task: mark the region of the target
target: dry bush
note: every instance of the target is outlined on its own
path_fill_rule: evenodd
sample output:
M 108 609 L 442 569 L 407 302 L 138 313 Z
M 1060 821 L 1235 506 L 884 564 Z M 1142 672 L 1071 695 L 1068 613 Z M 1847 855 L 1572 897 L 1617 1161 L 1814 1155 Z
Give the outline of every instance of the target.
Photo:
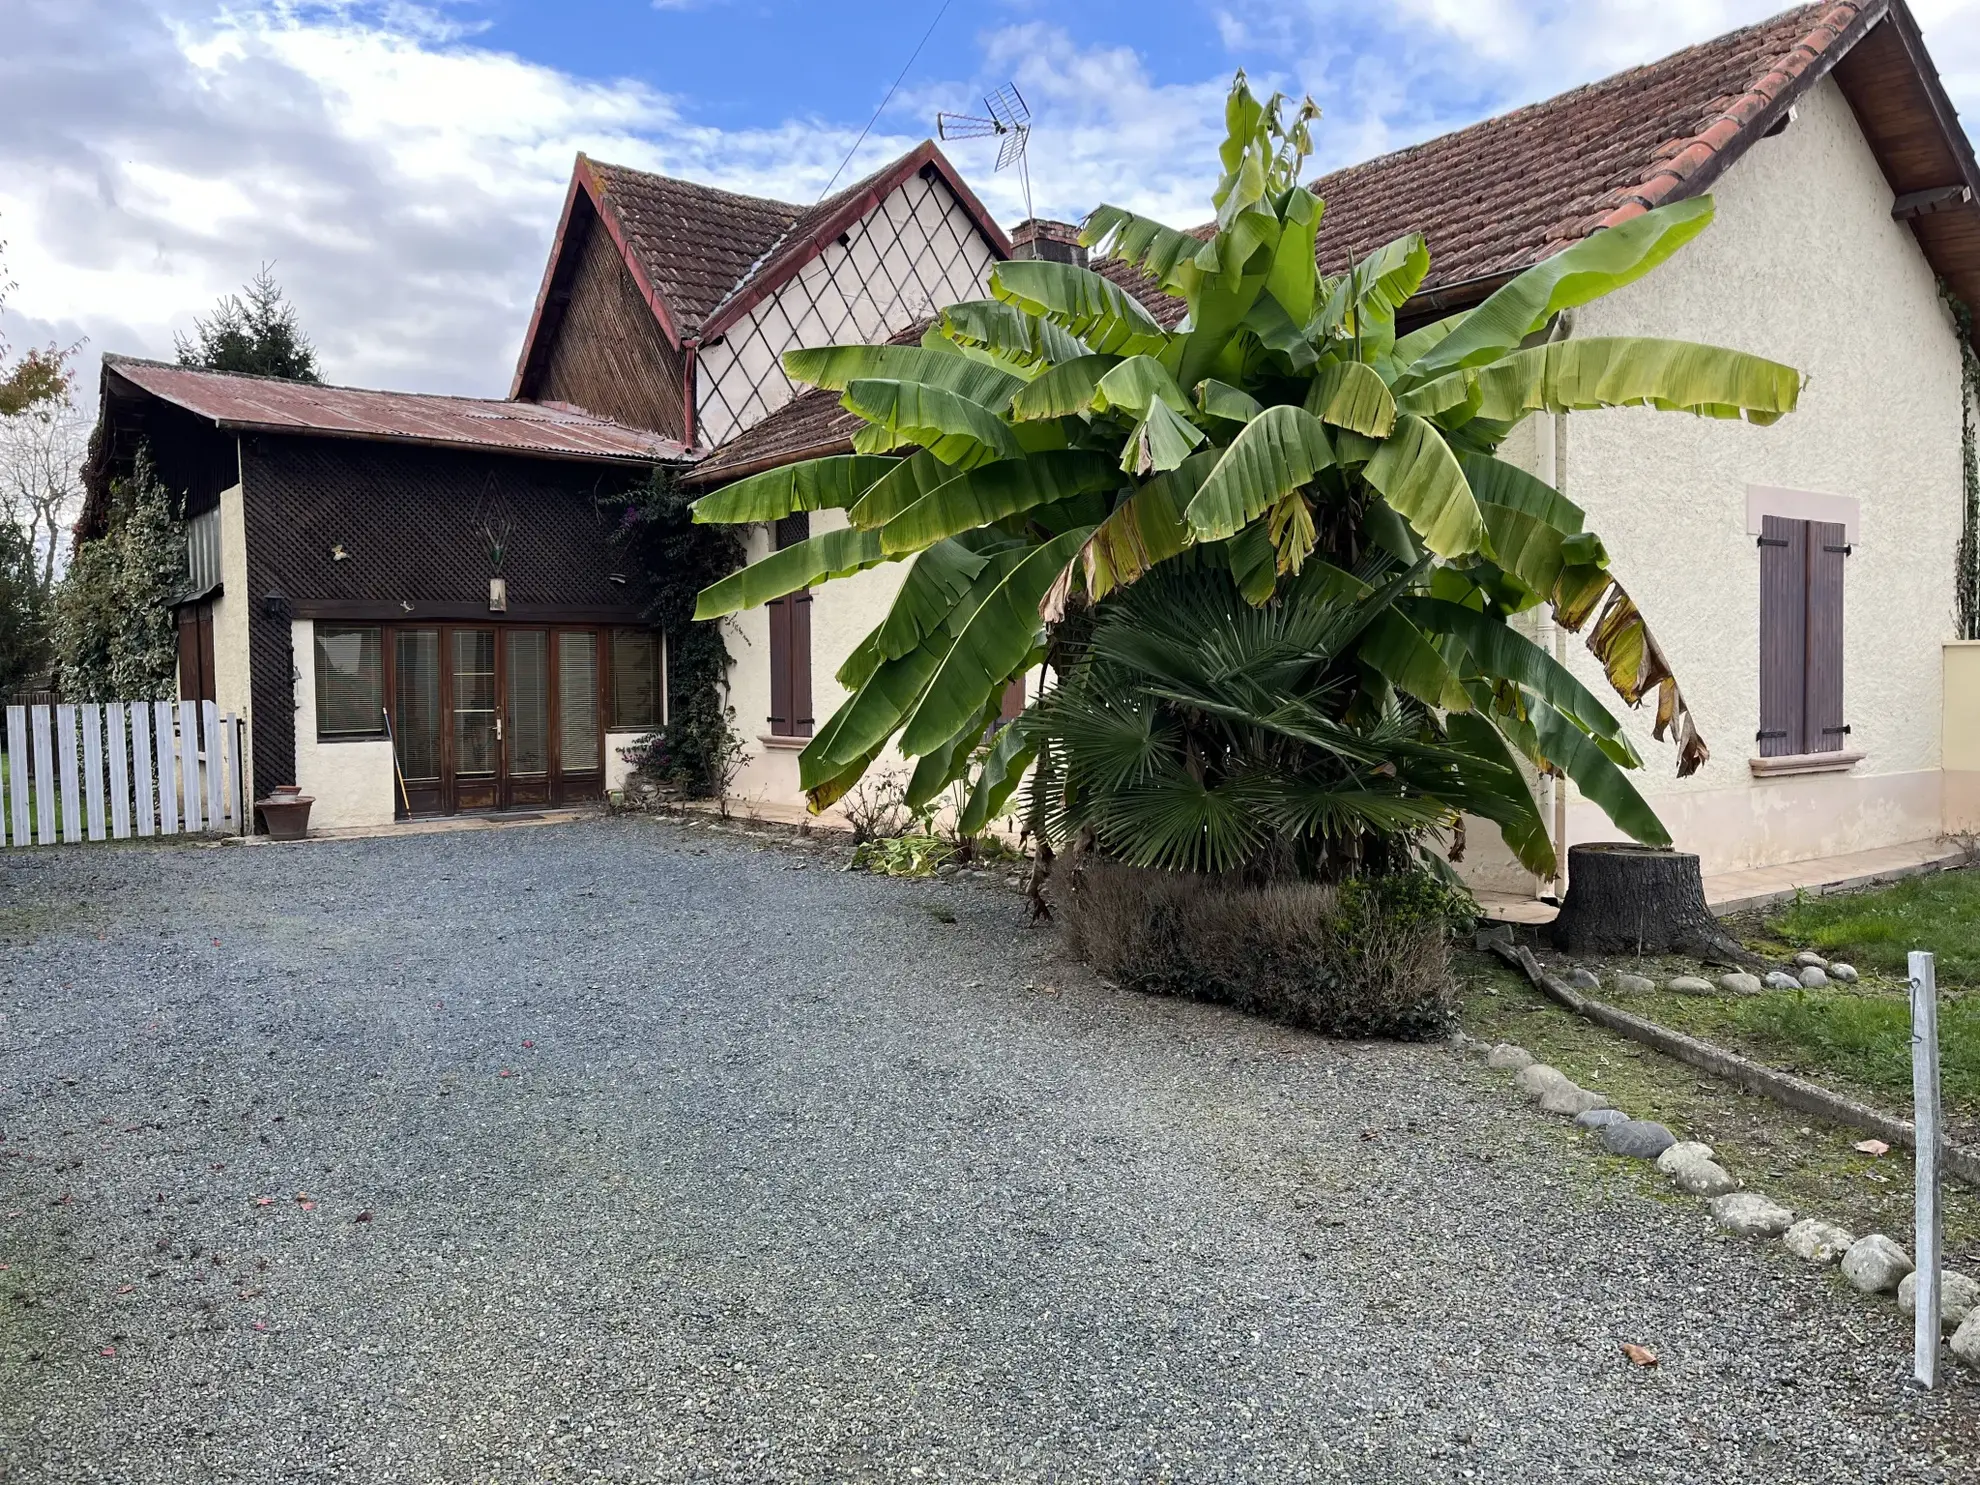
M 1422 877 L 1330 887 L 1303 883 L 1258 888 L 1189 874 L 1139 870 L 1091 858 L 1060 876 L 1054 895 L 1070 949 L 1103 975 L 1137 991 L 1211 1001 L 1334 1036 L 1418 1039 L 1439 1034 L 1452 1023 L 1456 1004 L 1449 954 L 1454 899 L 1447 889 Z

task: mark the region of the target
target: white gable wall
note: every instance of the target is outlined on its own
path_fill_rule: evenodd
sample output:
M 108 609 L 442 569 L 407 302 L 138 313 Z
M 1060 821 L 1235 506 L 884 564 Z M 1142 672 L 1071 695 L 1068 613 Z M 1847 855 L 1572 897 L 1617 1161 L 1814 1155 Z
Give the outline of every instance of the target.
M 1673 748 L 1650 741 L 1650 706 L 1625 717 L 1648 766 L 1633 776 L 1683 849 L 1698 851 L 1707 874 L 1931 838 L 1940 832 L 1941 643 L 1952 637 L 1952 565 L 1960 506 L 1958 349 L 1931 272 L 1907 227 L 1890 219 L 1892 193 L 1833 81 L 1811 89 L 1785 133 L 1759 142 L 1719 182 L 1715 225 L 1647 279 L 1577 312 L 1574 336 L 1665 335 L 1731 346 L 1793 364 L 1807 375 L 1798 411 L 1769 428 L 1635 409 L 1570 415 L 1561 454 L 1564 493 L 1584 507 L 1673 664 L 1713 757 L 1691 780 L 1676 780 Z M 1848 772 L 1761 779 L 1751 775 L 1759 708 L 1759 557 L 1746 508 L 1749 486 L 1783 488 L 1854 500 L 1861 515 L 1845 586 L 1845 701 L 1849 748 L 1867 755 Z M 1471 872 L 1481 885 L 1510 886 L 1519 874 L 1490 827 L 1474 831 Z M 1622 834 L 1590 803 L 1571 804 L 1570 841 L 1614 839 Z M 1578 635 L 1568 637 L 1572 667 L 1600 696 L 1612 695 Z M 1532 419 L 1508 446 L 1506 456 L 1533 468 L 1544 430 Z
M 951 302 L 984 297 L 996 254 L 945 183 L 933 173 L 911 177 L 775 293 L 730 327 L 719 343 L 701 348 L 696 369 L 696 430 L 700 446 L 713 448 L 789 401 L 794 390 L 777 359 L 790 348 L 882 341 Z

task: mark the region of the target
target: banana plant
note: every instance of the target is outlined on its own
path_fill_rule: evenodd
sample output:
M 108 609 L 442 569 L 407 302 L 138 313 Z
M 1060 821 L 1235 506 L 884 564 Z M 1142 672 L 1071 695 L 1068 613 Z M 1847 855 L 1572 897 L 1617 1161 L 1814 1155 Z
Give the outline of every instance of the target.
M 814 811 L 838 799 L 891 740 L 916 763 L 910 804 L 969 779 L 965 829 L 1002 814 L 1025 773 L 1069 779 L 1060 743 L 1099 724 L 1052 693 L 981 747 L 1007 684 L 1043 663 L 1062 686 L 1077 675 L 1092 634 L 1152 571 L 1171 569 L 1263 612 L 1324 600 L 1361 616 L 1326 652 L 1326 707 L 1237 645 L 1215 687 L 1171 687 L 1164 705 L 1206 717 L 1240 693 L 1258 717 L 1327 734 L 1303 744 L 1354 759 L 1324 777 L 1373 803 L 1260 814 L 1259 839 L 1340 832 L 1349 859 L 1369 859 L 1349 836 L 1456 828 L 1460 811 L 1494 819 L 1523 864 L 1545 876 L 1556 867 L 1526 772 L 1563 774 L 1636 840 L 1667 844 L 1667 832 L 1627 776 L 1642 764 L 1615 714 L 1514 623 L 1540 604 L 1587 642 L 1624 704 L 1654 703 L 1654 738 L 1674 741 L 1681 776 L 1709 756 L 1671 667 L 1579 507 L 1496 452 L 1530 414 L 1636 405 L 1767 424 L 1795 408 L 1801 379 L 1794 369 L 1728 348 L 1649 338 L 1553 339 L 1557 316 L 1647 275 L 1710 224 L 1708 196 L 1650 211 L 1560 251 L 1465 311 L 1419 325 L 1409 311 L 1432 263 L 1422 234 L 1408 234 L 1328 273 L 1320 269 L 1324 202 L 1299 182 L 1316 107 L 1254 96 L 1240 71 L 1230 92 L 1212 225 L 1186 233 L 1108 204 L 1086 218 L 1081 240 L 1186 308 L 1173 330 L 1113 278 L 1065 262 L 1005 261 L 990 275 L 990 298 L 947 306 L 913 345 L 835 346 L 786 353 L 792 379 L 831 390 L 863 421 L 851 452 L 749 477 L 701 499 L 696 521 L 762 523 L 799 510 L 843 509 L 847 522 L 705 591 L 697 615 L 708 620 L 881 562 L 910 564 L 891 610 L 837 672 L 850 697 L 800 755 L 801 778 Z M 1215 836 L 1220 805 L 1198 790 L 1198 816 L 1169 821 L 1179 838 Z M 1039 796 L 1030 823 L 1046 835 L 1078 814 Z

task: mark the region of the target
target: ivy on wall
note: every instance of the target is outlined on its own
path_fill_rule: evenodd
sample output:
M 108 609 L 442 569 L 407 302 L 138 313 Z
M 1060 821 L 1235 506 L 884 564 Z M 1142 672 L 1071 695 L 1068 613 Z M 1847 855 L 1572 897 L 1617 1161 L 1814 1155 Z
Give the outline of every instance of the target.
M 1941 293 L 1954 319 L 1962 358 L 1961 443 L 1963 486 L 1960 536 L 1955 555 L 1956 619 L 1959 639 L 1980 640 L 1980 450 L 1976 450 L 1976 404 L 1980 404 L 1980 353 L 1975 350 L 1973 313 L 1942 283 Z
M 693 798 L 722 795 L 742 761 L 744 741 L 735 728 L 726 695 L 730 658 L 719 623 L 695 623 L 693 616 L 698 592 L 742 567 L 746 555 L 741 527 L 694 524 L 690 508 L 695 496 L 679 488 L 677 472 L 660 465 L 647 483 L 628 493 L 618 535 L 631 561 L 645 573 L 652 596 L 645 617 L 665 634 L 667 647 L 668 723 L 627 753 L 641 771 L 659 784 Z
M 147 449 L 139 447 L 131 476 L 108 483 L 107 527 L 100 536 L 79 542 L 66 573 L 54 588 L 50 599 L 49 638 L 58 668 L 60 693 L 67 699 L 84 701 L 166 699 L 176 694 L 176 631 L 171 605 L 186 587 L 185 542 L 173 514 L 174 500 L 158 478 Z

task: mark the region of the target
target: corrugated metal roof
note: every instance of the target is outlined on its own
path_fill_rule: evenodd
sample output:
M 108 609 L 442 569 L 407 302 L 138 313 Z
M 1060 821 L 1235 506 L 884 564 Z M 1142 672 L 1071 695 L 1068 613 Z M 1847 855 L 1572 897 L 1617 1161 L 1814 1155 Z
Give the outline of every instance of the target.
M 624 425 L 565 404 L 468 398 L 341 387 L 195 369 L 107 353 L 105 369 L 166 401 L 226 428 L 383 440 L 597 461 L 684 461 L 692 457 L 682 444 L 657 433 Z

